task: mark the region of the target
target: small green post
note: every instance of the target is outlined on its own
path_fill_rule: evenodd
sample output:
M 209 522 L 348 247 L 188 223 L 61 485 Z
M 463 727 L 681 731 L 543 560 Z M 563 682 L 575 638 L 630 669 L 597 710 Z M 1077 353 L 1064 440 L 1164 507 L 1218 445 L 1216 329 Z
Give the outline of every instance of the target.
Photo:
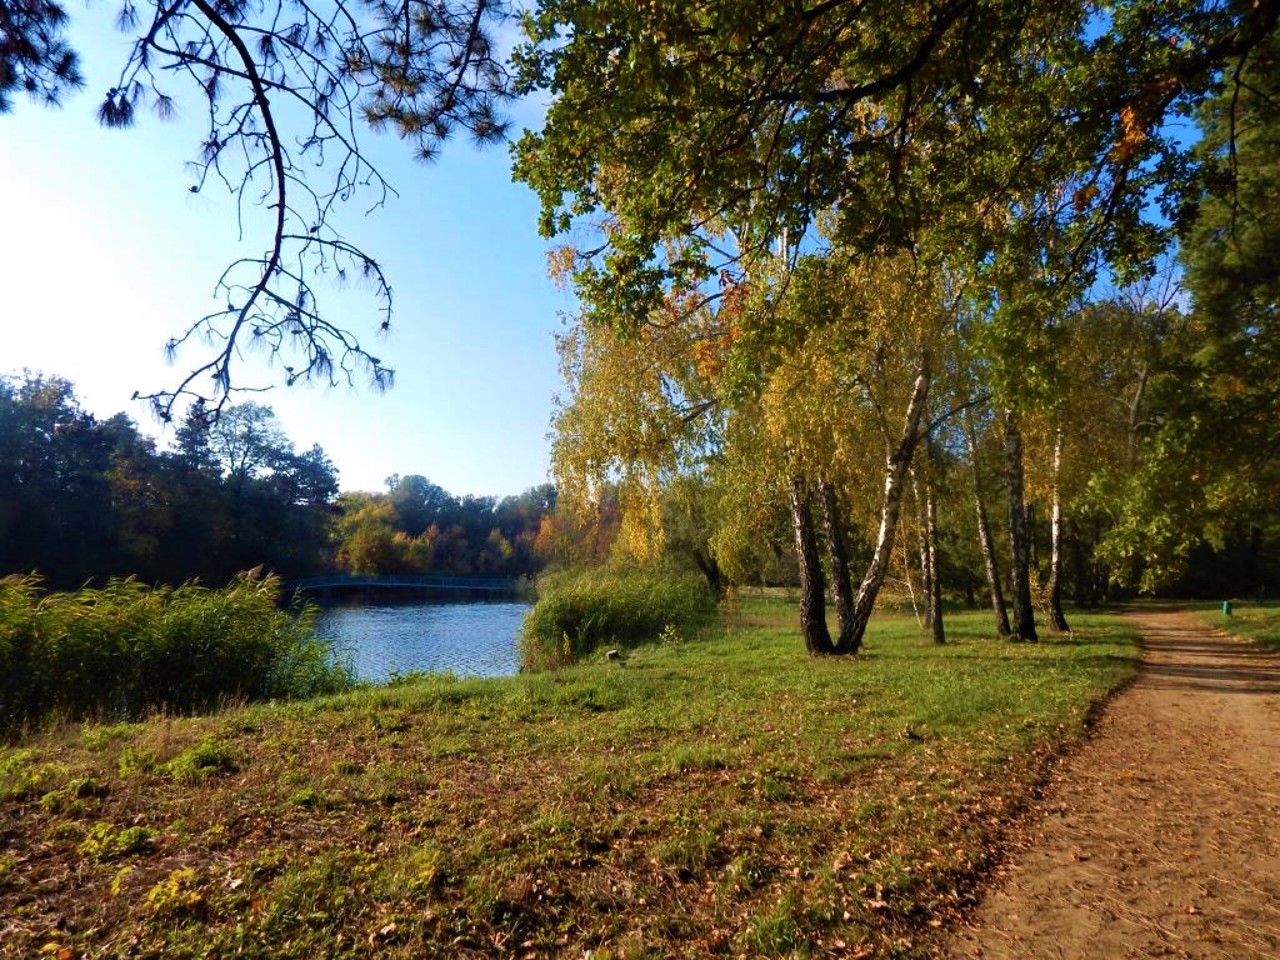
M 1232 614 L 1232 602 L 1228 600 L 1222 602 L 1222 612 L 1224 616 L 1230 617 Z

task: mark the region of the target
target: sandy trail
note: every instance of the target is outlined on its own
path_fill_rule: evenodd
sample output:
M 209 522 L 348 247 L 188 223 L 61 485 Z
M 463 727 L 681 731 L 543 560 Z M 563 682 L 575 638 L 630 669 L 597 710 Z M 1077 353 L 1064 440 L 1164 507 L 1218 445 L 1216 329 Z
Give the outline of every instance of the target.
M 968 925 L 954 932 L 941 955 L 950 958 L 1039 958 L 1104 960 L 1155 957 L 1280 959 L 1280 656 L 1214 632 L 1178 612 L 1144 611 L 1129 615 L 1141 629 L 1144 643 L 1143 668 L 1137 683 L 1111 702 L 1088 745 L 1065 761 L 1015 853 Z

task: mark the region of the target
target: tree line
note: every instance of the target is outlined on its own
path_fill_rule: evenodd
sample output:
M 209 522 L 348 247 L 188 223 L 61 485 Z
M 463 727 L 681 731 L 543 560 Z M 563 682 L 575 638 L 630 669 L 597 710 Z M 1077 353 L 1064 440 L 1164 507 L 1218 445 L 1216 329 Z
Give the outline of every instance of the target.
M 196 189 L 214 172 L 241 198 L 262 196 L 276 216 L 266 256 L 237 262 L 219 283 L 228 311 L 197 321 L 173 346 L 205 335 L 218 352 L 190 375 L 211 374 L 213 410 L 229 404 L 237 337 L 254 335 L 288 379 L 339 379 L 361 368 L 381 387 L 392 371 L 320 311 L 309 278 L 330 269 L 368 275 L 388 324 L 390 289 L 375 262 L 331 231 L 332 199 L 386 186 L 359 153 L 360 120 L 395 130 L 429 156 L 455 128 L 492 140 L 504 130 L 495 108 L 514 94 L 548 95 L 545 122 L 512 145 L 515 176 L 537 192 L 555 274 L 575 291 L 582 309 L 560 344 L 569 390 L 555 420 L 555 471 L 563 506 L 538 534 L 561 560 L 688 558 L 715 590 L 734 580 L 794 577 L 802 585 L 802 629 L 813 652 L 855 652 L 882 589 L 895 581 L 920 600 L 940 641 L 944 592 L 989 593 L 998 630 L 1027 641 L 1037 638 L 1037 602 L 1053 626 L 1065 628 L 1064 591 L 1087 601 L 1115 589 L 1256 590 L 1275 587 L 1280 282 L 1275 259 L 1279 1 L 1131 0 L 1043 4 L 990 0 L 661 5 L 637 12 L 619 0 L 540 0 L 522 17 L 523 41 L 504 59 L 487 36 L 509 11 L 491 2 L 385 4 L 361 13 L 336 0 L 332 19 L 307 6 L 145 3 L 123 25 L 140 35 L 119 86 L 107 92 L 102 119 L 126 126 L 143 103 L 171 110 L 168 75 L 193 78 L 211 109 Z M 51 100 L 80 82 L 56 4 L 36 4 L 11 22 L 21 43 L 3 52 L 0 95 L 18 86 Z M 397 527 L 396 487 L 352 510 L 366 519 L 351 562 L 411 565 L 436 555 L 445 526 L 421 516 Z M 337 184 L 315 188 L 293 145 L 317 155 L 332 147 Z M 195 392 L 190 378 L 153 398 L 162 417 Z M 274 112 L 268 93 L 290 98 L 296 111 Z M 276 121 L 302 120 L 298 137 L 283 136 Z M 829 595 L 839 627 L 832 637 L 823 614 Z
M 855 653 L 887 583 L 916 600 L 937 641 L 944 641 L 943 595 L 988 596 L 998 633 L 1036 641 L 1039 620 L 1066 631 L 1065 595 L 1088 604 L 1117 591 L 1241 594 L 1276 588 L 1280 534 L 1279 271 L 1267 248 L 1280 216 L 1276 108 L 1280 71 L 1276 4 L 1145 3 L 1028 5 L 990 2 L 783 5 L 773 11 L 669 5 L 640 25 L 620 5 L 542 0 L 517 56 L 523 88 L 556 91 L 544 126 L 515 145 L 515 174 L 541 196 L 543 234 L 563 242 L 552 263 L 583 305 L 560 347 L 569 390 L 556 416 L 555 473 L 563 496 L 588 514 L 612 484 L 623 507 L 616 550 L 639 561 L 686 555 L 710 582 L 772 578 L 788 562 L 801 589 L 801 630 L 812 653 Z
M 339 492 L 337 469 L 319 445 L 298 453 L 268 406 L 252 402 L 227 406 L 216 419 L 197 405 L 175 430 L 171 447 L 162 450 L 123 413 L 102 420 L 82 408 L 70 382 L 57 377 L 30 373 L 0 377 L 0 574 L 37 572 L 50 587 L 71 588 L 132 575 L 147 583 L 180 584 L 194 579 L 213 586 L 228 583 L 239 573 L 259 566 L 289 578 L 336 570 L 357 573 L 429 573 L 517 577 L 534 575 L 542 564 L 538 536 L 557 498 L 549 484 L 510 497 L 454 496 L 418 475 L 390 478 L 385 493 Z

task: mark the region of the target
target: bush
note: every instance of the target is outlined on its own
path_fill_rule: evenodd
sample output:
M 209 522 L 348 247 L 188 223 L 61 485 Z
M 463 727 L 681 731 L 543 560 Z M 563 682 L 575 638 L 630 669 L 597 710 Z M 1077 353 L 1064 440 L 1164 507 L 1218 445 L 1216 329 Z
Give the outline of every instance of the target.
M 631 645 L 656 640 L 671 627 L 686 635 L 712 618 L 717 605 L 702 576 L 664 572 L 599 568 L 567 571 L 546 575 L 538 581 L 539 599 L 524 621 L 521 643 L 522 668 L 535 669 L 558 666 L 581 658 L 606 645 Z
M 352 685 L 348 668 L 334 663 L 329 644 L 314 637 L 314 611 L 289 612 L 278 607 L 279 583 L 277 578 L 256 579 L 243 576 L 221 591 L 190 584 L 178 588 L 148 587 L 132 580 L 114 580 L 102 589 L 86 589 L 72 593 L 44 593 L 36 577 L 10 577 L 0 581 L 0 729 L 12 728 L 53 715 L 74 719 L 92 715 L 133 719 L 155 710 L 189 712 L 209 709 L 227 701 L 303 697 L 340 690 Z

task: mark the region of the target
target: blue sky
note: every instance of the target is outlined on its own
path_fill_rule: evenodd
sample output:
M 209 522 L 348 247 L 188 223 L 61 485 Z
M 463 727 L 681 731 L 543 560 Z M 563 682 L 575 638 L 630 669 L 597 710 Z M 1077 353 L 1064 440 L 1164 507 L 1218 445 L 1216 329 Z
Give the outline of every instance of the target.
M 396 316 L 387 342 L 376 342 L 372 300 L 339 294 L 343 319 L 397 374 L 397 386 L 388 393 L 300 385 L 253 397 L 273 407 L 297 447 L 321 443 L 339 468 L 343 489 L 379 489 L 390 473 L 420 473 L 454 493 L 512 494 L 547 479 L 549 417 L 560 382 L 553 338 L 572 302 L 545 278 L 545 244 L 536 234 L 536 200 L 526 188 L 511 183 L 505 146 L 478 151 L 463 139 L 448 145 L 440 162 L 424 167 L 393 136 L 367 136 L 368 152 L 401 195 L 367 217 L 359 198 L 340 213 L 343 230 L 381 263 L 395 291 Z M 122 410 L 166 443 L 162 428 L 131 395 L 174 386 L 196 353 L 180 354 L 173 366 L 163 360 L 164 342 L 210 308 L 212 288 L 223 267 L 238 255 L 258 253 L 267 241 L 251 229 L 239 240 L 233 202 L 219 189 L 192 195 L 186 164 L 197 153 L 202 103 L 186 89 L 178 98 L 179 120 L 164 124 L 147 113 L 131 130 L 106 130 L 98 126 L 94 111 L 127 57 L 127 39 L 111 28 L 112 4 L 73 8 L 69 39 L 80 53 L 87 86 L 54 110 L 18 98 L 12 113 L 0 116 L 0 181 L 5 199 L 6 229 L 0 232 L 0 373 L 28 368 L 70 378 L 87 408 L 104 417 Z M 538 123 L 536 108 L 520 105 L 514 130 Z M 251 357 L 261 381 L 274 376 Z

